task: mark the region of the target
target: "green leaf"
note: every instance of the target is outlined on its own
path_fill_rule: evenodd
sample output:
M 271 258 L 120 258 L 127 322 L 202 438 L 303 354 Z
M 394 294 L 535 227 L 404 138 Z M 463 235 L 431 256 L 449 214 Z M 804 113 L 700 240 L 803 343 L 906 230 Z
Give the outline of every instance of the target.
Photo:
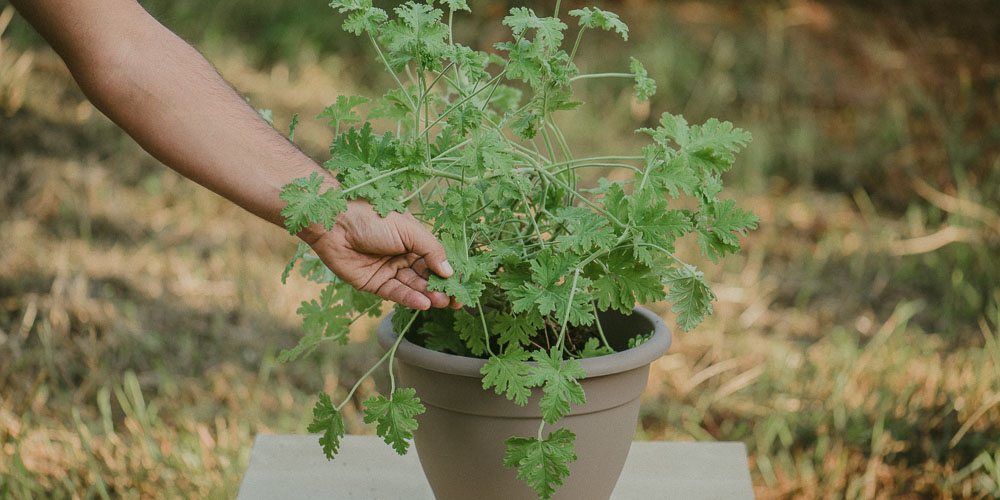
M 380 395 L 374 395 L 364 402 L 364 423 L 377 423 L 376 430 L 377 435 L 384 438 L 385 443 L 391 445 L 398 454 L 403 455 L 408 451 L 413 430 L 417 429 L 418 424 L 414 416 L 424 412 L 425 408 L 415 396 L 415 388 L 397 388 L 392 394 L 390 400 Z
M 454 11 L 458 11 L 462 10 L 466 11 L 471 12 L 466 0 L 438 0 L 438 3 L 448 6 L 450 10 Z
M 587 289 L 592 282 L 587 278 L 579 277 L 576 281 L 576 286 L 574 291 L 572 272 L 576 269 L 577 259 L 571 254 L 555 255 L 550 249 L 539 253 L 531 263 L 532 276 L 531 281 L 508 291 L 513 313 L 523 313 L 535 307 L 540 314 L 545 315 L 554 312 L 556 320 L 561 323 L 568 313 L 568 322 L 575 326 L 592 323 L 594 318 L 590 304 L 592 297 Z
M 689 331 L 699 324 L 705 317 L 713 312 L 712 302 L 717 298 L 703 279 L 703 273 L 687 267 L 669 268 L 665 274 L 665 284 L 671 287 L 666 299 L 674 304 L 671 309 L 677 316 L 678 326 L 685 331 Z
M 344 96 L 342 95 L 337 98 L 336 102 L 326 107 L 316 118 L 329 118 L 329 124 L 334 127 L 342 123 L 352 123 L 361 121 L 360 117 L 354 110 L 355 107 L 365 104 L 371 101 L 369 98 L 358 96 Z
M 334 407 L 329 396 L 321 392 L 318 400 L 313 409 L 313 419 L 306 429 L 311 433 L 320 433 L 319 442 L 323 449 L 324 455 L 331 461 L 339 450 L 340 440 L 345 434 L 345 428 L 342 413 Z
M 735 200 L 713 201 L 703 205 L 703 214 L 698 223 L 699 242 L 702 252 L 714 262 L 728 253 L 737 253 L 740 249 L 739 236 L 747 234 L 749 230 L 755 229 L 760 219 L 750 211 L 744 210 L 735 205 Z
M 565 226 L 565 234 L 561 234 L 555 238 L 557 250 L 562 251 L 570 250 L 581 254 L 588 253 L 595 248 L 610 248 L 615 242 L 616 236 L 610 225 L 607 218 L 587 208 L 579 207 L 567 207 L 559 209 L 556 213 L 556 220 Z
M 449 263 L 453 266 L 455 273 L 447 279 L 432 275 L 428 280 L 428 291 L 441 291 L 457 300 L 463 304 L 470 305 L 476 304 L 486 287 L 486 282 L 496 265 L 486 256 L 479 255 L 471 257 L 461 238 L 457 238 L 446 232 L 441 232 L 438 237 L 444 247 Z
M 654 332 L 648 332 L 650 333 L 636 335 L 635 337 L 628 339 L 627 346 L 630 349 L 634 348 L 648 341 L 652 337 Z
M 350 318 L 345 315 L 353 308 L 344 304 L 334 307 L 338 299 L 336 292 L 337 288 L 336 283 L 331 283 L 320 293 L 320 300 L 303 301 L 297 311 L 303 320 L 303 329 L 309 333 L 319 333 L 324 338 L 332 338 L 343 344 L 347 343 L 347 329 L 350 324 Z
M 516 37 L 522 37 L 527 30 L 534 29 L 535 33 L 534 43 L 538 45 L 543 51 L 554 51 L 561 44 L 563 37 L 563 31 L 568 27 L 556 17 L 548 17 L 540 18 L 536 16 L 533 10 L 525 7 L 511 8 L 510 14 L 504 18 L 503 24 L 509 26 Z
M 532 367 L 528 376 L 528 386 L 541 386 L 544 394 L 540 401 L 540 405 L 544 422 L 551 424 L 554 423 L 570 412 L 570 403 L 581 405 L 586 402 L 584 391 L 577 379 L 585 376 L 585 372 L 578 360 L 570 359 L 564 362 L 560 351 L 554 346 L 550 354 L 543 350 L 532 351 L 532 357 L 537 363 Z
M 446 122 L 454 128 L 459 136 L 465 136 L 471 130 L 479 128 L 482 120 L 482 113 L 479 108 L 471 104 L 467 104 L 452 111 Z
M 423 344 L 426 348 L 440 352 L 446 352 L 467 357 L 472 355 L 456 333 L 454 317 L 454 311 L 446 308 L 442 309 L 435 308 L 421 313 L 423 321 L 419 328 L 419 332 L 423 337 Z
M 328 231 L 334 227 L 336 215 L 347 209 L 346 201 L 340 191 L 336 189 L 328 189 L 320 194 L 321 184 L 324 178 L 314 171 L 309 178 L 298 178 L 283 187 L 279 198 L 288 203 L 281 213 L 285 220 L 285 226 L 293 236 L 311 223 L 322 224 Z
M 368 119 L 383 118 L 387 118 L 403 124 L 405 130 L 412 128 L 412 110 L 410 103 L 412 99 L 415 103 L 416 98 L 414 86 L 410 86 L 406 92 L 398 88 L 389 89 L 382 97 L 375 101 L 367 116 Z
M 598 309 L 605 310 L 612 308 L 626 314 L 630 314 L 637 303 L 647 303 L 665 299 L 666 294 L 662 280 L 662 276 L 649 266 L 635 260 L 628 250 L 616 250 L 600 261 L 605 267 L 590 266 L 587 270 L 593 273 L 594 283 L 593 289 Z
M 440 59 L 448 55 L 450 47 L 447 41 L 448 27 L 440 22 L 442 11 L 425 4 L 409 2 L 394 9 L 399 19 L 386 23 L 380 27 L 380 35 L 388 50 L 389 61 L 394 70 L 399 71 L 409 62 L 414 60 L 423 68 L 436 69 L 440 67 Z
M 475 356 L 481 356 L 487 352 L 486 337 L 483 327 L 481 318 L 465 309 L 459 309 L 454 312 L 455 320 L 454 325 L 458 335 L 470 352 Z
M 655 129 L 643 128 L 636 130 L 639 132 L 650 134 L 657 143 L 666 148 L 671 148 L 670 140 L 683 148 L 688 144 L 690 135 L 689 127 L 686 120 L 683 116 L 670 114 L 665 112 L 661 115 L 660 126 Z
M 657 87 L 655 80 L 649 77 L 647 71 L 643 65 L 637 58 L 630 57 L 630 70 L 634 77 L 635 83 L 634 87 L 636 92 L 636 100 L 641 103 L 646 101 L 656 93 Z
M 520 314 L 497 314 L 493 321 L 493 330 L 499 337 L 497 341 L 500 345 L 521 345 L 526 346 L 530 344 L 531 340 L 544 325 L 544 319 L 540 314 L 525 312 Z
M 581 358 L 589 358 L 612 354 L 616 351 L 607 346 L 601 345 L 599 339 L 595 337 L 590 337 L 579 354 Z
M 517 467 L 518 479 L 523 480 L 532 488 L 540 498 L 547 500 L 551 498 L 557 487 L 563 485 L 563 479 L 569 476 L 570 472 L 568 464 L 578 460 L 574 450 L 575 434 L 564 428 L 548 434 L 545 440 L 540 441 L 536 438 L 512 437 L 504 441 L 506 448 L 504 466 L 508 468 Z
M 646 167 L 643 174 L 649 177 L 648 185 L 658 190 L 667 192 L 676 200 L 682 191 L 689 195 L 694 194 L 701 180 L 694 170 L 687 156 L 674 154 L 672 150 L 666 150 L 655 145 L 650 145 L 643 149 L 646 160 Z
M 377 34 L 379 26 L 389 18 L 383 9 L 373 7 L 371 0 L 334 0 L 328 5 L 342 13 L 350 13 L 341 27 L 346 31 L 359 35 L 363 32 L 367 32 L 373 35 Z
M 299 122 L 299 113 L 295 112 L 293 115 L 289 125 L 289 135 L 288 137 L 290 142 L 294 142 L 294 133 L 297 126 Z
M 368 200 L 383 218 L 391 211 L 405 212 L 405 207 L 400 200 L 404 195 L 399 176 L 379 176 L 402 165 L 397 162 L 397 143 L 390 131 L 381 136 L 374 134 L 370 123 L 366 122 L 359 131 L 353 127 L 347 131 L 338 135 L 331 147 L 332 158 L 324 164 L 325 168 L 338 170 L 338 178 L 347 197 L 351 199 L 363 198 Z
M 700 164 L 711 170 L 722 172 L 728 170 L 735 161 L 735 155 L 741 148 L 746 146 L 752 139 L 750 134 L 742 129 L 736 128 L 728 121 L 722 123 L 713 117 L 700 126 L 696 125 L 691 127 L 689 140 L 685 145 L 685 149 L 691 152 L 695 159 L 701 160 Z
M 614 30 L 627 42 L 629 31 L 627 25 L 621 21 L 617 14 L 597 8 L 584 7 L 584 8 L 569 11 L 569 15 L 580 18 L 579 25 L 590 29 L 599 28 L 606 30 Z
M 675 240 L 694 229 L 688 212 L 677 209 L 668 209 L 666 200 L 647 191 L 632 199 L 629 205 L 629 218 L 632 222 L 631 227 L 633 250 L 633 255 L 645 264 L 652 264 L 657 261 L 654 248 L 643 244 L 651 244 L 669 251 L 673 251 Z
M 508 400 L 512 400 L 520 406 L 525 406 L 531 393 L 526 376 L 530 370 L 530 366 L 525 363 L 530 355 L 517 344 L 513 344 L 500 356 L 491 356 L 485 365 L 481 368 L 480 373 L 484 375 L 482 384 L 484 390 L 493 387 L 496 394 L 505 394 Z
M 281 278 L 282 284 L 286 284 L 287 279 L 296 264 L 310 249 L 309 245 L 303 241 L 299 241 L 295 255 L 292 258 L 286 265 L 282 273 Z

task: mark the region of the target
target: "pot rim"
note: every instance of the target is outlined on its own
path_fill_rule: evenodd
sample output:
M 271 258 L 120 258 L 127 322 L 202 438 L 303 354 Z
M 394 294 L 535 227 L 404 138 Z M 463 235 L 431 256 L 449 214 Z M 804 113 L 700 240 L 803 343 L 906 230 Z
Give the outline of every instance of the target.
M 633 311 L 633 315 L 637 314 L 651 323 L 653 327 L 653 337 L 634 348 L 607 355 L 578 360 L 586 373 L 585 379 L 624 372 L 647 365 L 664 355 L 669 349 L 672 339 L 670 329 L 660 317 L 647 309 L 637 306 Z M 396 356 L 400 361 L 426 369 L 456 375 L 482 379 L 481 368 L 486 364 L 487 360 L 444 353 L 432 350 L 416 345 L 404 338 L 397 347 Z M 392 327 L 391 317 L 396 313 L 392 312 L 380 322 L 377 335 L 379 344 L 385 349 L 390 349 L 397 337 Z

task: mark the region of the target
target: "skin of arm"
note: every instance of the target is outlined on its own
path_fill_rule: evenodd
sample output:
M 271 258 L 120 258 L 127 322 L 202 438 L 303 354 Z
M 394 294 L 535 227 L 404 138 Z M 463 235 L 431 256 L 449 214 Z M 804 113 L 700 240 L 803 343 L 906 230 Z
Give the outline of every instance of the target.
M 200 53 L 150 16 L 135 0 L 95 0 L 68 2 L 61 0 L 12 0 L 12 4 L 46 39 L 66 63 L 79 86 L 92 103 L 162 163 L 268 221 L 283 227 L 281 187 L 294 179 L 320 172 L 326 188 L 339 189 L 335 179 L 266 123 L 218 74 Z M 461 305 L 440 292 L 427 292 L 427 279 L 431 271 L 446 278 L 453 273 L 440 243 L 412 215 L 393 212 L 383 220 L 364 200 L 353 200 L 330 232 L 314 224 L 298 234 L 334 273 L 357 288 L 416 309 Z

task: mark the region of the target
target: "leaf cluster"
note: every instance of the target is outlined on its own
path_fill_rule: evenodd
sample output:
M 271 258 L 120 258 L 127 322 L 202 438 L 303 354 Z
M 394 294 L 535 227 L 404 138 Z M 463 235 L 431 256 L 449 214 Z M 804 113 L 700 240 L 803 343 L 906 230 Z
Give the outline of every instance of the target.
M 613 353 L 596 318 L 598 311 L 612 309 L 629 315 L 637 303 L 669 300 L 681 330 L 691 330 L 712 312 L 714 296 L 701 271 L 674 255 L 677 241 L 691 234 L 704 257 L 714 262 L 740 250 L 740 238 L 756 227 L 759 218 L 722 195 L 722 177 L 750 141 L 750 134 L 716 118 L 693 126 L 680 116 L 664 112 L 656 127 L 638 129 L 651 140 L 640 152 L 612 152 L 606 157 L 576 158 L 553 116 L 578 108 L 572 85 L 581 78 L 626 78 L 634 82 L 637 100 L 648 100 L 657 87 L 640 61 L 630 57 L 626 73 L 582 74 L 574 62 L 583 33 L 603 29 L 628 40 L 628 27 L 616 14 L 589 6 L 568 12 L 575 20 L 575 42 L 567 44 L 568 25 L 556 15 L 548 16 L 517 6 L 502 21 L 510 36 L 485 53 L 454 41 L 452 23 L 457 13 L 470 10 L 466 0 L 402 3 L 389 12 L 373 6 L 371 0 L 334 0 L 330 5 L 344 16 L 343 28 L 369 40 L 380 63 L 397 84 L 380 97 L 341 96 L 318 116 L 327 119 L 336 133 L 325 168 L 342 188 L 324 191 L 321 175 L 298 179 L 284 187 L 286 225 L 293 235 L 311 223 L 330 227 L 349 199 L 367 199 L 381 215 L 408 211 L 433 229 L 456 272 L 450 278 L 430 277 L 428 286 L 458 299 L 466 308 L 415 313 L 397 308 L 397 327 L 411 340 L 442 352 L 484 358 L 483 387 L 525 406 L 535 388 L 541 391 L 539 402 L 544 425 L 552 425 L 587 400 L 578 380 L 586 375 L 578 360 Z M 346 341 L 346 329 L 355 317 L 376 312 L 378 301 L 341 283 L 302 244 L 282 276 L 284 280 L 298 264 L 302 276 L 327 285 L 317 300 L 305 301 L 300 309 L 306 334 L 299 345 L 281 355 L 286 360 L 310 351 L 322 340 Z M 560 429 L 546 437 L 509 439 L 507 462 L 545 498 L 569 471 L 565 465 L 573 460 L 572 433 Z M 405 452 L 421 406 L 411 389 L 393 389 L 389 398 L 378 396 L 365 402 L 365 418 L 399 453 Z M 315 412 L 314 429 L 324 432 L 323 449 L 335 453 L 343 421 L 322 396 Z M 582 170 L 623 168 L 622 180 L 583 187 Z M 596 333 L 583 341 L 567 332 L 584 328 Z M 375 122 L 395 125 L 376 133 Z M 631 348 L 647 339 L 639 336 L 628 342 Z

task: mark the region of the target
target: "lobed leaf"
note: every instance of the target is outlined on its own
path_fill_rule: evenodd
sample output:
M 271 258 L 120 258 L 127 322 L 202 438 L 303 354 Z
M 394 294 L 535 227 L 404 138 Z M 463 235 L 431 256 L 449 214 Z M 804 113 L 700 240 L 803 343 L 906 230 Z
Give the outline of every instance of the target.
M 505 440 L 506 451 L 503 465 L 508 468 L 517 467 L 518 479 L 524 480 L 536 493 L 542 499 L 550 499 L 558 486 L 562 485 L 563 479 L 569 476 L 570 472 L 568 464 L 578 460 L 574 450 L 575 434 L 563 427 L 549 434 L 544 441 L 534 438 L 512 437 Z
M 417 429 L 418 425 L 414 416 L 424 412 L 425 408 L 415 396 L 415 388 L 397 388 L 388 399 L 381 395 L 374 395 L 364 402 L 364 423 L 376 423 L 376 434 L 384 439 L 385 443 L 391 445 L 398 454 L 403 455 L 407 453 L 412 437 L 412 431 Z
M 314 171 L 309 178 L 298 178 L 283 187 L 279 197 L 288 204 L 280 213 L 285 219 L 285 225 L 291 234 L 296 234 L 305 227 L 313 223 L 322 224 L 328 231 L 334 227 L 336 215 L 347 209 L 346 201 L 340 191 L 336 189 L 328 189 L 324 192 L 320 193 L 323 177 Z
M 602 10 L 598 8 L 584 7 L 584 8 L 569 11 L 569 15 L 580 18 L 579 25 L 590 29 L 599 28 L 606 30 L 615 30 L 626 42 L 628 39 L 629 31 L 627 25 L 621 21 L 618 15 L 612 12 Z
M 670 289 L 666 299 L 674 304 L 670 310 L 677 315 L 678 326 L 685 331 L 689 331 L 699 324 L 705 317 L 713 312 L 712 302 L 717 298 L 703 278 L 703 273 L 688 267 L 676 267 L 666 270 L 664 282 Z
M 492 387 L 497 395 L 505 394 L 508 400 L 512 400 L 520 406 L 525 406 L 531 394 L 530 386 L 527 377 L 531 367 L 526 362 L 530 355 L 517 344 L 512 344 L 501 356 L 491 356 L 485 365 L 481 368 L 480 373 L 484 375 L 482 383 L 484 391 Z
M 320 433 L 319 442 L 327 459 L 332 460 L 338 451 L 340 444 L 340 440 L 345 434 L 345 428 L 342 413 L 334 407 L 329 396 L 321 392 L 318 400 L 313 409 L 313 419 L 306 429 L 311 433 Z
M 541 386 L 544 394 L 540 401 L 540 405 L 544 422 L 551 424 L 554 423 L 570 412 L 570 403 L 581 405 L 586 402 L 584 390 L 577 380 L 585 376 L 585 372 L 578 360 L 572 359 L 563 361 L 561 352 L 557 348 L 553 347 L 550 353 L 543 350 L 533 351 L 531 355 L 536 364 L 531 367 L 526 382 L 531 386 Z

